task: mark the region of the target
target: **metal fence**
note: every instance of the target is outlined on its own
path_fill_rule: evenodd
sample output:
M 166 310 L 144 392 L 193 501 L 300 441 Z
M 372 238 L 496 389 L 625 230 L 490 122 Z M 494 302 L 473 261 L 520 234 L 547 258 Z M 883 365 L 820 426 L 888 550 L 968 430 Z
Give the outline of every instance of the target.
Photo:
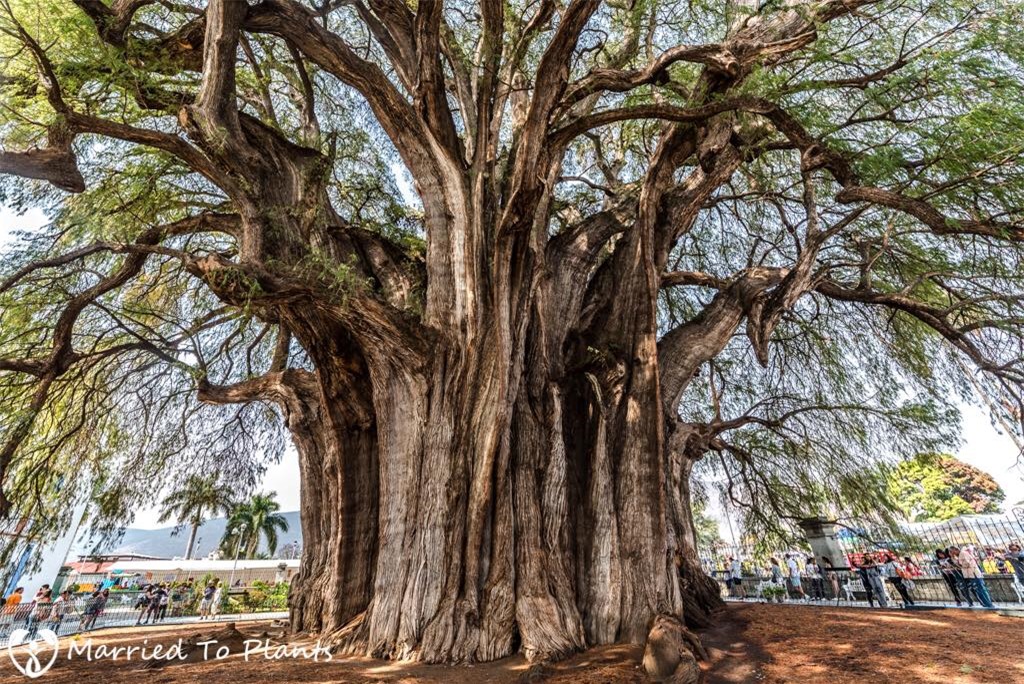
M 1003 557 L 1012 542 L 1024 543 L 1024 511 L 1018 509 L 1006 515 L 989 515 L 963 516 L 938 523 L 905 523 L 899 538 L 887 540 L 884 533 L 868 529 L 840 531 L 838 540 L 846 555 L 847 561 L 859 562 L 864 553 L 876 551 L 889 551 L 903 558 L 909 558 L 918 566 L 924 577 L 941 578 L 935 555 L 936 550 L 944 550 L 952 546 L 961 547 L 972 546 L 976 548 L 979 562 L 986 575 L 1011 575 L 1015 571 Z
M 113 580 L 115 589 L 132 590 L 151 584 L 179 585 L 191 582 L 205 585 L 214 580 L 224 587 L 230 586 L 232 590 L 251 587 L 255 585 L 274 585 L 282 582 L 287 583 L 298 567 L 289 567 L 284 570 L 274 567 L 247 567 L 244 562 L 236 568 L 229 567 L 225 568 L 193 570 L 176 569 L 168 570 L 148 570 L 143 572 L 99 571 L 77 571 L 69 574 L 66 581 L 68 585 L 78 587 L 80 593 L 88 593 L 100 588 L 108 588 Z
M 936 563 L 935 550 L 974 545 L 993 601 L 1005 603 L 1024 603 L 1024 586 L 1005 556 L 1009 543 L 1024 543 L 1024 510 L 1016 509 L 1005 515 L 964 516 L 940 523 L 906 523 L 896 536 L 866 527 L 841 530 L 837 536 L 844 557 L 831 560 L 838 569 L 834 573 L 837 583 L 823 578 L 820 586 L 804 587 L 805 593 L 818 589 L 825 600 L 863 600 L 866 596 L 858 577 L 845 569 L 859 564 L 865 553 L 885 551 L 902 559 L 909 558 L 915 567 L 914 588 L 915 600 L 953 604 L 962 598 L 952 591 Z M 769 558 L 774 557 L 785 567 L 785 557 L 795 555 L 801 568 L 811 552 L 809 545 L 800 544 L 767 552 L 752 545 L 719 542 L 700 549 L 701 560 L 708 573 L 723 582 L 723 593 L 729 557 L 740 559 L 743 569 L 745 593 L 754 593 L 770 575 Z
M 171 624 L 194 621 L 200 617 L 202 592 L 186 586 L 170 587 L 166 605 L 155 605 L 145 600 L 145 593 L 138 590 L 110 592 L 105 602 L 101 602 L 95 594 L 75 594 L 70 600 L 51 603 L 25 602 L 12 611 L 0 613 L 0 646 L 15 629 L 27 629 L 31 634 L 40 629 L 52 630 L 58 637 L 105 627 L 128 626 L 135 624 Z M 287 584 L 271 585 L 257 582 L 247 588 L 223 591 L 219 604 L 204 612 L 211 619 L 278 614 L 287 611 Z

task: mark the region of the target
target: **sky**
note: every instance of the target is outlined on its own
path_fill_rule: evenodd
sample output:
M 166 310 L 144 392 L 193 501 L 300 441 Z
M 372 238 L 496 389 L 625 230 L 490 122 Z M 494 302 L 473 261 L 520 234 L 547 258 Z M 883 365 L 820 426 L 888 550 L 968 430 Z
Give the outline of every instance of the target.
M 1018 459 L 1018 451 L 1012 440 L 993 425 L 979 402 L 978 406 L 961 404 L 962 418 L 962 443 L 955 455 L 963 461 L 989 472 L 1006 492 L 1006 504 L 1011 505 L 1024 499 L 1024 473 Z M 269 467 L 263 480 L 262 490 L 276 492 L 282 511 L 299 510 L 299 479 L 297 455 L 293 447 L 288 447 L 280 462 Z M 0 250 L 8 243 L 14 230 L 35 230 L 46 222 L 46 216 L 37 208 L 19 216 L 4 205 L 0 205 Z M 150 529 L 164 526 L 157 523 L 158 508 L 138 512 L 132 527 Z

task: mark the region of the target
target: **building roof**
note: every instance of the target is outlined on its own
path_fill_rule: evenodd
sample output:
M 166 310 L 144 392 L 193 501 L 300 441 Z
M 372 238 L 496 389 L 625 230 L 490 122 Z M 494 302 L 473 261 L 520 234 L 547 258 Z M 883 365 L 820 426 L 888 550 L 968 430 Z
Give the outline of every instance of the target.
M 156 556 L 133 553 L 114 553 L 112 554 L 100 554 L 78 555 L 79 561 L 113 562 L 118 561 L 143 560 L 171 560 L 165 556 Z
M 111 567 L 114 563 L 111 561 L 103 561 L 99 562 L 91 561 L 76 561 L 65 564 L 74 572 L 81 574 L 99 574 L 108 572 Z
M 296 570 L 299 566 L 299 560 L 281 560 L 277 559 L 265 560 L 238 560 L 236 566 L 234 560 L 215 560 L 196 559 L 192 560 L 138 560 L 113 562 L 109 565 L 110 571 L 124 574 L 162 571 L 203 572 L 231 571 L 233 567 L 238 570 L 259 569 L 277 569 L 279 565 L 284 564 L 288 568 Z

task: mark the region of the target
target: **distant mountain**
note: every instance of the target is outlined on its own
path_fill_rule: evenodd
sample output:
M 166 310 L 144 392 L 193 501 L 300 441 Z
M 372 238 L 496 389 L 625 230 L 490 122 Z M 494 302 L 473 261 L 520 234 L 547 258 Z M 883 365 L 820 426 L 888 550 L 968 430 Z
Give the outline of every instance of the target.
M 93 553 L 108 554 L 136 554 L 169 558 L 183 557 L 187 543 L 189 529 L 186 525 L 179 528 L 171 527 L 147 530 L 148 529 L 127 528 L 121 537 L 97 549 L 87 537 L 80 537 L 72 550 L 71 557 Z M 226 518 L 215 518 L 207 521 L 199 527 L 194 558 L 203 558 L 217 549 L 226 527 L 227 522 Z M 295 542 L 302 543 L 302 534 L 298 511 L 281 512 L 288 523 L 288 532 L 279 534 L 278 555 L 286 545 Z M 267 552 L 266 544 L 261 540 L 259 551 L 263 553 Z

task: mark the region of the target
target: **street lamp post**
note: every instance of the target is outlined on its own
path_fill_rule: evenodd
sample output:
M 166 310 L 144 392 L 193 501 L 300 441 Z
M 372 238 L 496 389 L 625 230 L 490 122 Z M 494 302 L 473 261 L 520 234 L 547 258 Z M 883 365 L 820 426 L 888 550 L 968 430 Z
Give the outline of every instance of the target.
M 240 552 L 241 538 L 240 534 L 236 544 L 236 552 L 235 552 L 233 564 L 228 585 L 228 592 L 233 585 L 234 578 L 237 566 L 237 562 L 239 557 Z

